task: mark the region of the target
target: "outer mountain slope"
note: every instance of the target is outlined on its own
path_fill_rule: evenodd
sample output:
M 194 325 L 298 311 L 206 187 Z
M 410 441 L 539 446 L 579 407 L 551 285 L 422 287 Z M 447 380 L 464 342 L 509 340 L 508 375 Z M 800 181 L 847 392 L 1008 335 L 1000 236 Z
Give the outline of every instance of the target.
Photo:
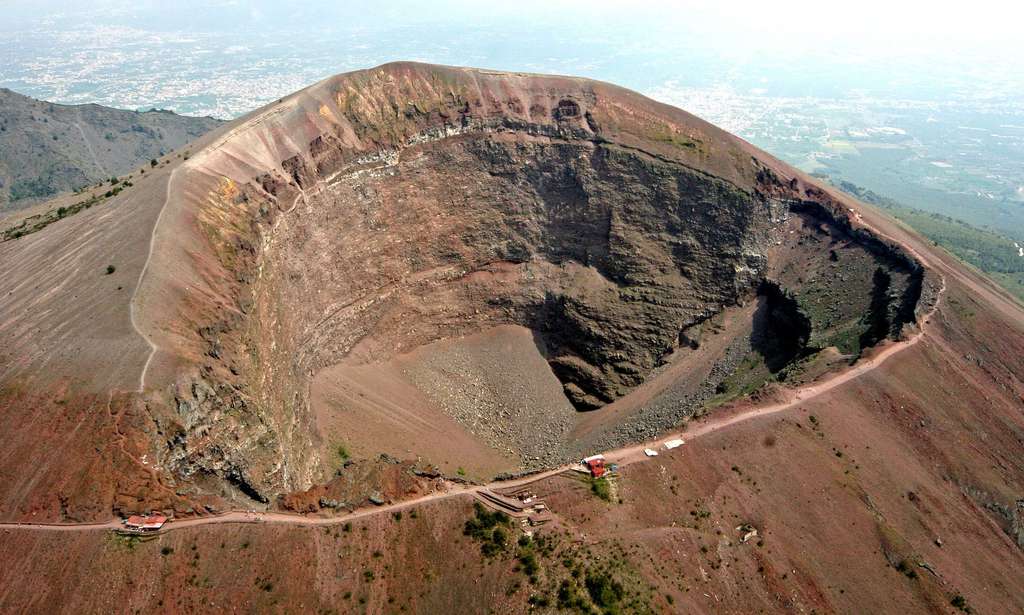
M 127 173 L 182 146 L 223 122 L 215 119 L 181 116 L 169 111 L 134 112 L 95 105 L 63 105 L 39 101 L 6 89 L 0 89 L 0 210 L 25 207 L 60 192 L 74 190 Z

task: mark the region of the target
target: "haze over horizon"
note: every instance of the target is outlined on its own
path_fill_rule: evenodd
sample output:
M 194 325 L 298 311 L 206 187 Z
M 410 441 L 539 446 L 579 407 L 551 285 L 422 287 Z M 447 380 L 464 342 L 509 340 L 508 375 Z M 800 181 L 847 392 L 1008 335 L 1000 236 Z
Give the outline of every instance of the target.
M 756 5 L 719 7 L 699 2 L 642 2 L 625 12 L 614 2 L 519 3 L 480 15 L 467 1 L 449 0 L 434 4 L 428 12 L 412 2 L 335 6 L 329 3 L 215 2 L 172 3 L 107 1 L 70 7 L 61 2 L 3 2 L 0 85 L 55 102 L 94 102 L 128 108 L 159 106 L 185 113 L 211 114 L 226 120 L 332 74 L 398 59 L 512 70 L 580 75 L 614 82 L 645 92 L 664 92 L 664 87 L 724 87 L 776 96 L 864 96 L 939 101 L 950 98 L 1021 98 L 1024 82 L 1016 63 L 1024 52 L 1018 33 L 1024 10 L 989 2 L 974 3 L 970 10 L 954 4 L 867 2 L 856 8 L 793 0 L 774 3 L 770 11 Z
M 959 4 L 866 2 L 857 7 L 792 0 L 771 5 L 723 6 L 699 2 L 641 2 L 625 12 L 614 2 L 523 3 L 481 11 L 461 0 L 445 0 L 425 10 L 414 2 L 349 4 L 248 2 L 174 3 L 102 1 L 86 7 L 45 0 L 41 3 L 5 2 L 5 21 L 0 27 L 0 86 L 55 103 L 95 103 L 127 109 L 163 108 L 186 114 L 231 119 L 334 74 L 399 60 L 589 77 L 619 84 L 696 114 L 809 171 L 852 182 L 902 202 L 1024 238 L 1024 72 L 1018 69 L 1024 46 L 1017 34 L 1024 10 L 985 0 L 966 8 Z

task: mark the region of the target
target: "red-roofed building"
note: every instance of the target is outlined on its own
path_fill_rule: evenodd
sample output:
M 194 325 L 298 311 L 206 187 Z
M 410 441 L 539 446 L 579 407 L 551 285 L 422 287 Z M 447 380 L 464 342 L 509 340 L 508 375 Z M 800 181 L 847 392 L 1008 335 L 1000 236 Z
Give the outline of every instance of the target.
M 590 457 L 583 459 L 583 464 L 587 467 L 594 478 L 600 478 L 606 473 L 605 460 L 604 455 L 595 455 Z
M 126 528 L 130 530 L 139 531 L 155 531 L 161 529 L 164 524 L 167 520 L 166 516 L 158 514 L 152 514 L 143 516 L 137 515 L 133 515 L 127 518 L 124 522 Z

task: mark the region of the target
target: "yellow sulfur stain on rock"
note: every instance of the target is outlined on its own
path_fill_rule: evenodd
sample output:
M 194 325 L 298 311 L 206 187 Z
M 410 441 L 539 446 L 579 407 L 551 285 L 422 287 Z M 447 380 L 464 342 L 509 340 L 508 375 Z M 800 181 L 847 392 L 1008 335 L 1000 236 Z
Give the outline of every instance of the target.
M 337 123 L 337 119 L 333 112 L 324 104 L 321 104 L 318 110 L 318 114 L 325 119 L 334 123 Z
M 222 177 L 216 191 L 216 196 L 220 198 L 223 201 L 233 201 L 239 194 L 239 189 L 235 181 L 227 177 Z

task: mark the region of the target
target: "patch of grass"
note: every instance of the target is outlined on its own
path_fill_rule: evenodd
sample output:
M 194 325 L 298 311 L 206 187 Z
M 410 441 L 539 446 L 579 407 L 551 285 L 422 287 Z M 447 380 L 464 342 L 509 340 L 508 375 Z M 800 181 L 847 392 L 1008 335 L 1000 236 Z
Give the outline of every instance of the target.
M 112 191 L 104 196 L 95 196 L 68 206 L 62 206 L 42 214 L 31 216 L 23 220 L 18 225 L 4 230 L 0 236 L 0 241 L 13 240 L 38 231 L 55 222 L 89 208 L 101 202 L 106 197 L 112 196 L 116 193 Z M 119 186 L 115 191 L 121 191 Z M 126 186 L 131 184 L 126 182 Z
M 755 351 L 751 351 L 740 361 L 735 370 L 719 383 L 715 390 L 715 395 L 705 404 L 705 408 L 715 408 L 729 401 L 749 395 L 754 392 L 766 383 L 775 379 L 762 356 Z
M 519 556 L 519 561 L 522 567 L 522 571 L 528 576 L 531 577 L 535 576 L 539 569 L 539 565 L 536 556 L 532 550 L 527 550 Z
M 585 580 L 585 585 L 588 593 L 595 604 L 607 613 L 619 613 L 618 607 L 624 595 L 624 589 L 622 584 L 604 572 L 588 571 Z
M 565 579 L 560 584 L 557 594 L 557 601 L 559 609 L 568 610 L 581 610 L 585 609 L 589 610 L 589 606 L 585 601 L 578 593 L 573 585 L 569 580 Z
M 350 459 L 350 454 L 345 445 L 340 442 L 336 447 L 336 453 L 338 457 L 342 463 Z
M 599 498 L 609 502 L 611 501 L 611 494 L 610 483 L 607 479 L 602 477 L 603 478 L 590 478 L 589 480 L 591 492 Z
M 134 551 L 136 547 L 143 541 L 143 537 L 138 535 L 129 535 L 116 533 L 112 533 L 112 543 L 115 547 L 122 548 L 129 551 Z
M 860 340 L 862 333 L 861 329 L 857 327 L 851 327 L 842 329 L 825 339 L 821 344 L 823 346 L 835 346 L 841 353 L 850 355 L 859 356 L 862 351 Z

